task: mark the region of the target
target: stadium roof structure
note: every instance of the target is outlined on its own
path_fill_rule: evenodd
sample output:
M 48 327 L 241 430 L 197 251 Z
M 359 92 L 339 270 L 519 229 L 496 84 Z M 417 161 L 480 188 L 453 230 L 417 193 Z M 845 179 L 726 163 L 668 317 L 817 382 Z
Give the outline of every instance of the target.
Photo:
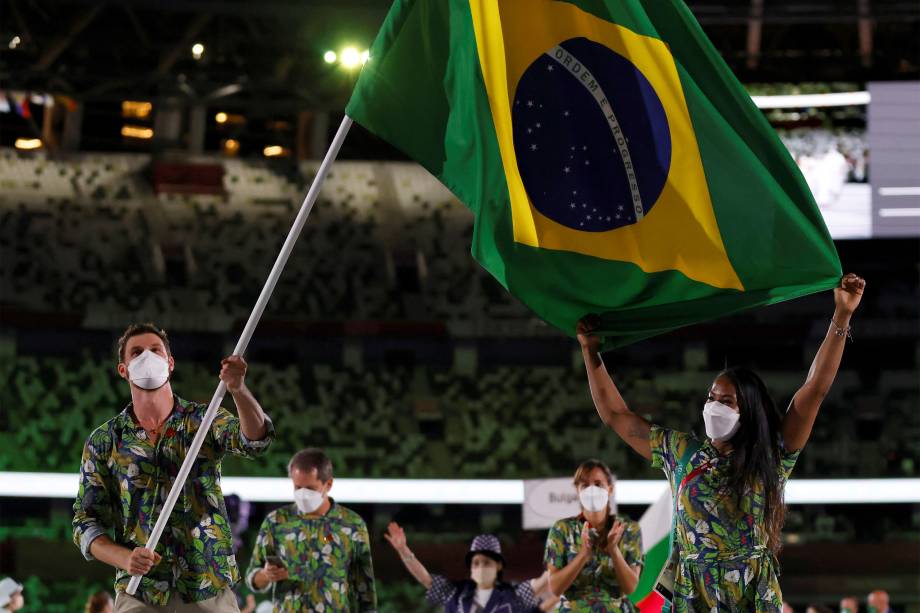
M 370 45 L 388 9 L 389 0 L 39 0 L 2 0 L 0 26 L 0 80 L 4 88 L 71 96 L 78 100 L 177 99 L 190 104 L 207 104 L 218 99 L 228 111 L 342 110 L 358 71 L 325 61 L 324 54 L 351 45 L 363 50 Z M 916 0 L 688 0 L 689 6 L 742 82 L 815 82 L 917 79 L 920 75 L 920 6 Z M 197 43 L 204 45 L 196 60 L 191 48 Z

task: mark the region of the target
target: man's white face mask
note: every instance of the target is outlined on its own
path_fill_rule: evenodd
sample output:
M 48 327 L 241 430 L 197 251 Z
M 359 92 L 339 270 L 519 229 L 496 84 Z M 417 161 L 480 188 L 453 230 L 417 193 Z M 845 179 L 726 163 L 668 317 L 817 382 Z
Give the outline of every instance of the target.
M 168 360 L 148 350 L 144 350 L 141 354 L 132 359 L 127 368 L 129 379 L 135 386 L 147 390 L 155 390 L 163 386 L 169 380 L 169 364 Z
M 312 513 L 318 509 L 322 504 L 324 499 L 324 493 L 306 488 L 299 488 L 294 490 L 294 500 L 300 513 Z

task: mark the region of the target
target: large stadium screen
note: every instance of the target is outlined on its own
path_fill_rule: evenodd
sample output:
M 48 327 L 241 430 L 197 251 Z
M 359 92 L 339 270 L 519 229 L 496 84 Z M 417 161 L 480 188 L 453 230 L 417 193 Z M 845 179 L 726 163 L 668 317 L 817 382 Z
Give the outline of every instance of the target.
M 920 81 L 904 82 L 873 82 L 863 91 L 830 94 L 754 96 L 755 102 L 764 109 L 803 175 L 822 213 L 829 230 L 835 239 L 920 236 Z
M 872 236 L 920 236 L 920 81 L 907 82 L 882 82 L 870 83 L 869 90 L 872 99 L 868 109 L 868 142 L 871 155 L 871 214 Z

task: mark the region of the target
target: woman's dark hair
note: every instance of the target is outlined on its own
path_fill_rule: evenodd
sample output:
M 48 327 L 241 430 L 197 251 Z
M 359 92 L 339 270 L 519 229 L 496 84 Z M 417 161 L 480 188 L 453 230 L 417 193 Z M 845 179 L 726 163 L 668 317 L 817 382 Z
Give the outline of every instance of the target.
M 751 370 L 743 367 L 725 369 L 719 376 L 725 376 L 734 384 L 741 417 L 739 428 L 729 442 L 733 451 L 726 488 L 740 508 L 741 499 L 759 484 L 763 486 L 764 506 L 763 511 L 768 548 L 777 553 L 781 546 L 781 532 L 785 517 L 785 507 L 779 469 L 780 457 L 782 416 L 761 378 Z

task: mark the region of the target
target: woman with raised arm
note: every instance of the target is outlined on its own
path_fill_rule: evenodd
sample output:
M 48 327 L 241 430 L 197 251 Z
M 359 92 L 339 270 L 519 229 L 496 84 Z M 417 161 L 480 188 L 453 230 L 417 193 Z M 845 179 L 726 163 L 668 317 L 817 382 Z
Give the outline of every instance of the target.
M 512 585 L 502 580 L 504 560 L 498 538 L 488 533 L 475 537 L 465 558 L 466 565 L 470 572 L 470 578 L 459 581 L 451 581 L 440 575 L 432 575 L 408 547 L 404 530 L 396 522 L 391 522 L 384 536 L 400 557 L 404 565 L 417 581 L 427 589 L 426 597 L 429 602 L 444 606 L 445 613 L 535 613 L 539 611 L 535 593 L 543 591 L 547 577 L 545 573 L 541 577 Z
M 643 561 L 641 534 L 638 522 L 613 514 L 610 509 L 614 480 L 611 470 L 599 460 L 586 460 L 575 471 L 574 483 L 582 509 L 580 515 L 557 521 L 550 530 L 547 539 L 544 558 L 549 574 L 549 586 L 552 593 L 561 596 L 559 610 L 580 613 L 606 612 L 633 612 L 638 610 L 627 597 L 636 589 Z
M 596 325 L 590 316 L 579 322 L 577 332 L 587 370 L 592 397 L 601 420 L 637 452 L 665 472 L 676 498 L 677 519 L 674 546 L 677 552 L 673 605 L 676 612 L 726 610 L 737 611 L 782 612 L 782 601 L 775 553 L 779 550 L 785 511 L 783 497 L 784 487 L 802 448 L 807 442 L 822 401 L 835 379 L 849 332 L 851 318 L 862 297 L 866 282 L 854 274 L 847 274 L 834 291 L 835 309 L 825 336 L 802 387 L 796 392 L 785 414 L 778 410 L 760 377 L 746 368 L 731 368 L 720 373 L 710 387 L 703 410 L 706 438 L 700 441 L 690 434 L 651 424 L 628 408 L 604 365 L 599 352 L 600 339 L 591 334 Z

